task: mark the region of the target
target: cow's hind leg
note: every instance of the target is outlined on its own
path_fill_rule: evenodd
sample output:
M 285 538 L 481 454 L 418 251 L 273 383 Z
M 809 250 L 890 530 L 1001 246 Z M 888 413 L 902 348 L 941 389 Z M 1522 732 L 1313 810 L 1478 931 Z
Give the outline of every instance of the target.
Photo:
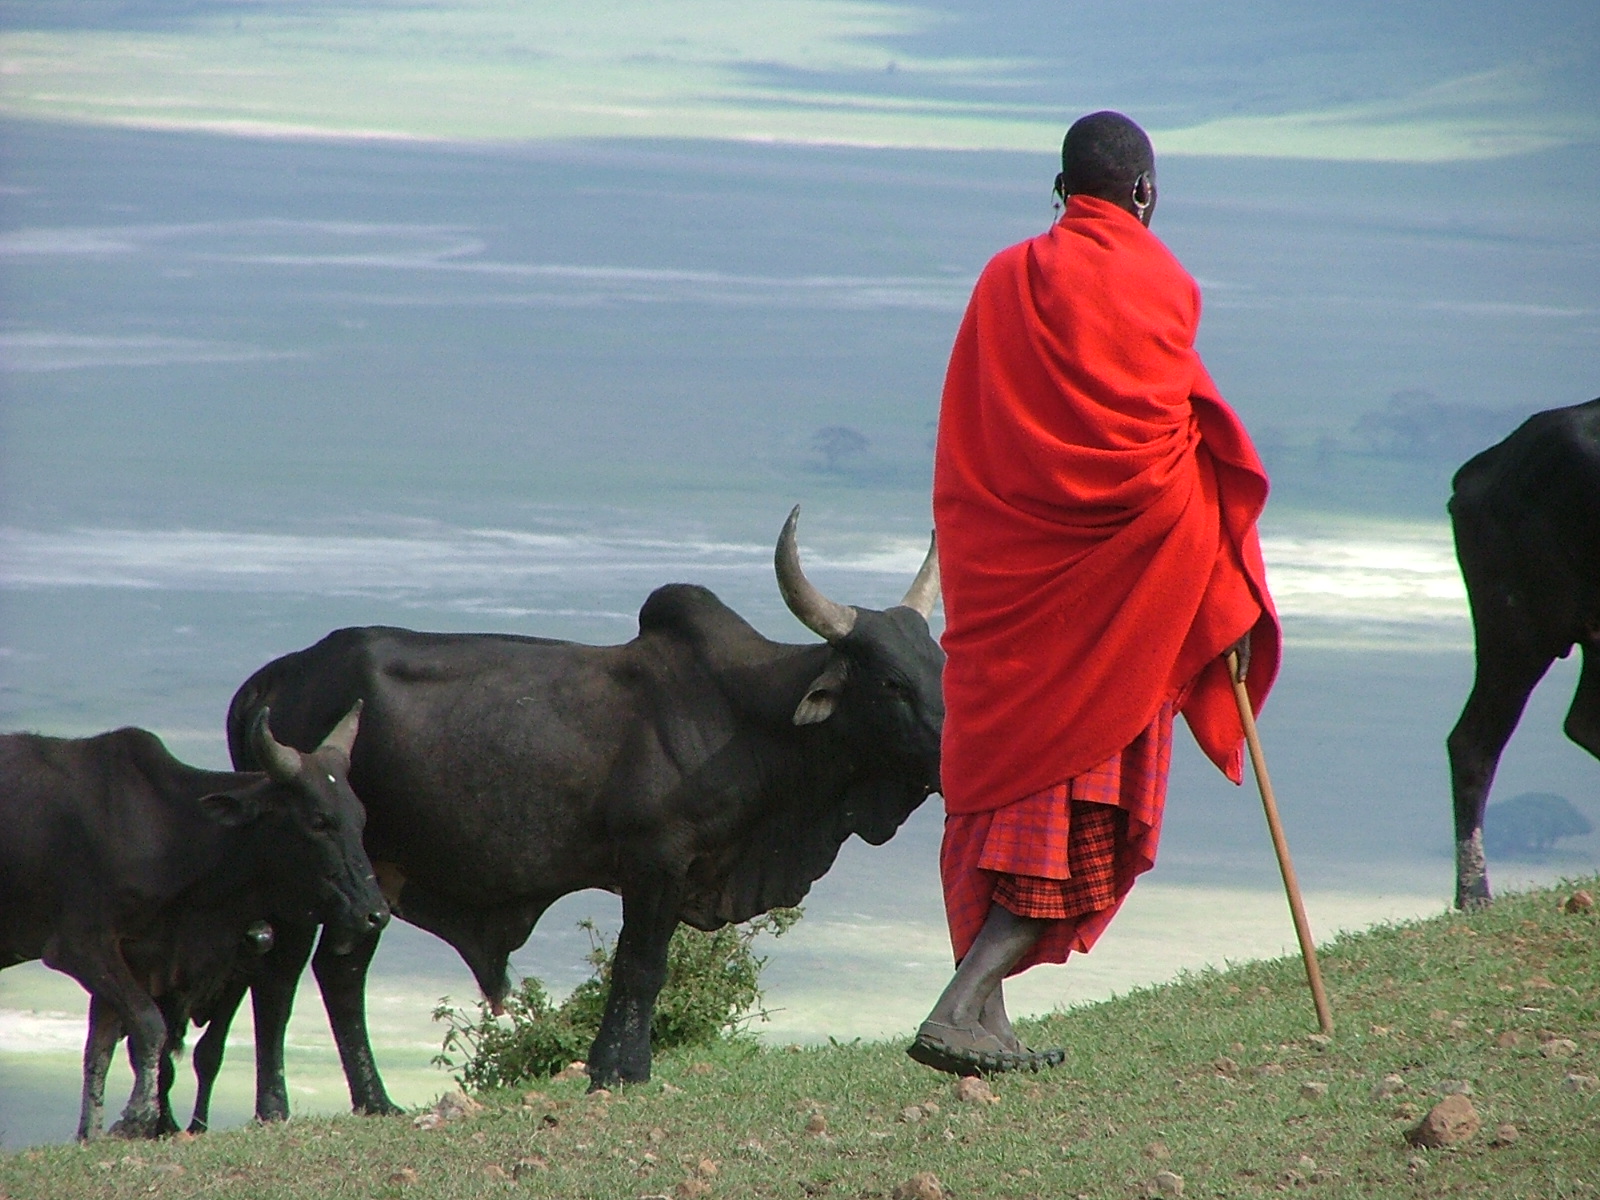
M 677 925 L 681 888 L 676 882 L 659 876 L 623 891 L 623 921 L 613 962 L 611 984 L 601 1025 L 590 1053 L 589 1066 L 591 1089 L 611 1086 L 620 1082 L 644 1082 L 650 1078 L 651 1055 L 650 1032 L 655 1000 L 665 982 L 669 941 Z
M 89 1009 L 88 1026 L 83 1059 L 83 1083 L 79 1124 L 76 1136 L 80 1142 L 99 1138 L 103 1128 L 104 1094 L 106 1079 L 116 1044 L 122 1035 L 122 1026 L 112 1007 L 97 996 L 91 995 Z
M 108 932 L 96 931 L 83 936 L 59 935 L 44 949 L 43 962 L 72 976 L 91 994 L 90 1027 L 85 1054 L 85 1088 L 80 1116 L 80 1138 L 93 1137 L 98 1131 L 105 1075 L 118 1032 L 127 1034 L 135 1083 L 125 1108 L 110 1133 L 126 1137 L 155 1137 L 159 1127 L 157 1092 L 160 1058 L 166 1043 L 166 1023 L 155 1001 L 133 976 Z
M 357 940 L 349 953 L 337 954 L 330 949 L 328 937 L 324 937 L 312 962 L 349 1087 L 353 1111 L 371 1115 L 394 1115 L 403 1111 L 388 1097 L 371 1048 L 365 1013 L 365 985 L 368 969 L 379 942 L 379 935 L 375 933 Z
M 1452 780 L 1456 850 L 1456 906 L 1463 909 L 1487 904 L 1491 898 L 1482 839 L 1483 814 L 1498 761 L 1522 713 L 1532 689 L 1547 670 L 1554 656 L 1527 648 L 1519 631 L 1505 629 L 1485 631 L 1480 625 L 1477 634 L 1477 667 L 1472 691 L 1447 741 Z

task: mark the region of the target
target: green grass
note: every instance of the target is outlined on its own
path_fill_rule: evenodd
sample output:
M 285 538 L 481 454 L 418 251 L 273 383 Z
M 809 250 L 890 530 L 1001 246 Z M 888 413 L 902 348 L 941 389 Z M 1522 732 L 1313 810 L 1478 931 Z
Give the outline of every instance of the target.
M 1068 1047 L 1067 1063 L 1050 1074 L 996 1078 L 994 1104 L 959 1102 L 949 1079 L 912 1064 L 898 1042 L 768 1050 L 744 1041 L 660 1056 L 654 1081 L 607 1098 L 587 1096 L 580 1080 L 489 1094 L 484 1112 L 426 1132 L 410 1119 L 311 1118 L 163 1143 L 43 1147 L 0 1158 L 0 1195 L 16 1200 L 162 1196 L 165 1200 L 318 1197 L 887 1197 L 914 1172 L 932 1171 L 952 1197 L 1124 1198 L 1144 1195 L 1161 1169 L 1183 1176 L 1183 1196 L 1468 1197 L 1502 1200 L 1600 1197 L 1600 1093 L 1564 1087 L 1568 1074 L 1600 1075 L 1600 910 L 1566 914 L 1558 901 L 1587 880 L 1556 890 L 1504 897 L 1487 911 L 1377 929 L 1339 939 L 1321 951 L 1337 1028 L 1331 1041 L 1320 1043 L 1300 961 L 1294 958 L 1205 973 L 1026 1024 L 1025 1037 Z M 1453 1080 L 1468 1083 L 1484 1124 L 1478 1136 L 1449 1150 L 1415 1151 L 1403 1135 Z M 1404 1078 L 1403 1092 L 1375 1099 L 1373 1088 L 1388 1074 Z M 1576 1044 L 1567 1058 L 1544 1052 L 1552 1036 Z M 1499 1125 L 1516 1125 L 1515 1142 L 1495 1144 Z M 933 1103 L 917 1122 L 900 1119 L 904 1109 Z M 1325 1095 L 1307 1097 L 1308 1083 L 1326 1084 Z M 807 1131 L 817 1113 L 826 1131 Z

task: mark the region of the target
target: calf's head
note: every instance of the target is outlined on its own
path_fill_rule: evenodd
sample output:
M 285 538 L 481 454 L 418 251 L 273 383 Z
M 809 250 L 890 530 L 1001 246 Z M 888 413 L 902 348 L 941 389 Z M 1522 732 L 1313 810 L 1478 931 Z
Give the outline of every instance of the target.
M 775 569 L 786 604 L 799 620 L 829 643 L 832 653 L 793 713 L 795 725 L 833 724 L 842 738 L 875 764 L 879 773 L 916 792 L 914 804 L 939 788 L 940 740 L 944 715 L 941 686 L 944 655 L 927 626 L 940 589 L 936 548 L 933 544 L 901 603 L 882 611 L 843 605 L 828 598 L 807 579 L 799 564 L 795 535 L 798 505 L 791 513 L 780 536 L 775 555 Z M 885 841 L 898 825 L 898 819 L 887 829 L 857 830 L 869 842 Z
M 213 820 L 232 827 L 251 826 L 263 861 L 272 916 L 313 919 L 328 924 L 335 950 L 347 951 L 357 937 L 382 929 L 390 914 L 361 841 L 366 812 L 350 787 L 347 776 L 362 704 L 358 701 L 316 750 L 306 754 L 277 742 L 269 730 L 269 711 L 263 708 L 253 723 L 250 734 L 257 761 L 263 764 L 265 778 L 239 789 L 206 796 L 201 803 Z

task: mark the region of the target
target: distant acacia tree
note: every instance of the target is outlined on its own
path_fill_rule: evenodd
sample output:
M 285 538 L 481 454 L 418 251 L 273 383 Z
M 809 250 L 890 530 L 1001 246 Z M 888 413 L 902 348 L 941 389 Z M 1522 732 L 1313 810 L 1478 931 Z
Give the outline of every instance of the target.
M 1485 847 L 1491 855 L 1510 857 L 1540 857 L 1548 853 L 1561 838 L 1588 836 L 1593 830 L 1593 824 L 1564 795 L 1541 793 L 1524 793 L 1488 807 L 1485 813 L 1484 832 Z
M 1352 425 L 1352 434 L 1367 451 L 1384 456 L 1419 461 L 1453 462 L 1462 461 L 1504 438 L 1517 424 L 1521 416 L 1515 412 L 1441 400 L 1425 389 L 1406 389 L 1392 394 L 1384 407 L 1363 413 Z
M 849 474 L 859 472 L 865 464 L 870 443 L 866 436 L 854 428 L 838 425 L 820 428 L 812 435 L 811 446 L 821 459 L 823 472 L 833 474 Z

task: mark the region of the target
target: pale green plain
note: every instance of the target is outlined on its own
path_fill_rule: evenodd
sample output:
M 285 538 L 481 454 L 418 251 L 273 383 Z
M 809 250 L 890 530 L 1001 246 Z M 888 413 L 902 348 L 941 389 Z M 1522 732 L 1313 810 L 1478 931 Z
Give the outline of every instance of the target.
M 832 0 L 773 0 L 757 5 L 711 0 L 659 5 L 636 0 L 586 7 L 496 0 L 447 0 L 427 7 L 353 6 L 310 13 L 250 9 L 231 16 L 205 16 L 159 30 L 35 29 L 0 34 L 0 117 L 267 136 L 490 142 L 607 138 L 683 138 L 954 150 L 1035 150 L 1059 138 L 1063 117 L 1094 102 L 1095 81 L 1066 76 L 1060 97 L 1039 83 L 1062 68 L 1044 56 L 948 57 L 912 51 L 950 17 L 915 5 Z M 1493 158 L 1600 139 L 1600 118 L 1580 84 L 1591 21 L 1578 24 L 1568 53 L 1508 51 L 1506 62 L 1475 71 L 1386 81 L 1366 48 L 1337 63 L 1331 79 L 1316 72 L 1250 110 L 1152 127 L 1161 154 L 1433 163 Z M 1370 98 L 1354 103 L 1341 98 L 1352 88 Z

